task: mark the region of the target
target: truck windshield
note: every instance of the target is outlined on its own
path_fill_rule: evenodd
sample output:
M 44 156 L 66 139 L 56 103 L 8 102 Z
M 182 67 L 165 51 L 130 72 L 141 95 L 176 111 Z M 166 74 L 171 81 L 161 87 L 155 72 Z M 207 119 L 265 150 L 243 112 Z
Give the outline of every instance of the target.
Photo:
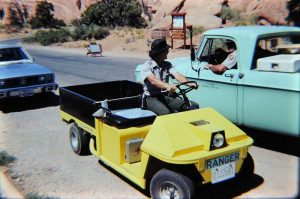
M 29 58 L 24 52 L 21 48 L 3 48 L 5 49 L 0 49 L 0 62 L 12 61 L 16 61 L 20 60 L 29 59 Z

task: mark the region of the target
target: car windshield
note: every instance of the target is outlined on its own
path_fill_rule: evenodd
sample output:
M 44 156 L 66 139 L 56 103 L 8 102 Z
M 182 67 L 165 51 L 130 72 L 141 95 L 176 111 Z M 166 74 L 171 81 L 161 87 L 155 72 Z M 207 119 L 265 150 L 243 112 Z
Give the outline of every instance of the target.
M 0 62 L 15 61 L 27 59 L 29 59 L 29 58 L 24 51 L 20 48 L 2 48 L 4 49 L 0 49 Z

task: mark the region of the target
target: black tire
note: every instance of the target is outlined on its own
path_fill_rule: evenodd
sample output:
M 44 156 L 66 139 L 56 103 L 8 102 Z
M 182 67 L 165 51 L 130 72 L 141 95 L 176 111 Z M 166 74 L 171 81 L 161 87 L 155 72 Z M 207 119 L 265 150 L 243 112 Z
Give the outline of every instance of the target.
M 90 155 L 89 145 L 90 137 L 88 134 L 84 133 L 83 129 L 82 129 L 75 123 L 71 123 L 69 129 L 69 139 L 72 150 L 78 155 Z
M 150 185 L 150 190 L 151 198 L 155 199 L 166 198 L 175 198 L 188 199 L 192 198 L 192 197 L 194 190 L 194 184 L 192 180 L 188 177 L 179 173 L 174 172 L 166 169 L 161 169 L 155 174 L 151 180 Z
M 239 177 L 245 178 L 243 177 L 249 177 L 254 174 L 255 164 L 254 166 L 254 161 L 251 155 L 249 154 L 251 153 L 247 153 L 247 156 L 243 163 L 242 167 L 239 173 Z

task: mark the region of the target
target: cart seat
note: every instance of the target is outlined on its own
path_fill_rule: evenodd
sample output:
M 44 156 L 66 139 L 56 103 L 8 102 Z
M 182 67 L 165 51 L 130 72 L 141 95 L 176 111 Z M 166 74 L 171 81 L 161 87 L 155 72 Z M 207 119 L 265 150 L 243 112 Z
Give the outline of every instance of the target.
M 105 121 L 110 124 L 115 126 L 119 128 L 126 128 L 130 127 L 147 125 L 152 124 L 156 117 L 156 114 L 149 110 L 145 110 L 140 108 L 132 108 L 128 109 L 114 110 L 106 113 Z

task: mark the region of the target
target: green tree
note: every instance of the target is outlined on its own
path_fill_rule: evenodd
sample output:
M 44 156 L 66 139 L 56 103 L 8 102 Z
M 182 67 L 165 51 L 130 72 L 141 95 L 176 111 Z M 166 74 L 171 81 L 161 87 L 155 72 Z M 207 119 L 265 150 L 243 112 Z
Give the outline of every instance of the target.
M 286 16 L 286 20 L 290 23 L 291 22 L 296 26 L 300 26 L 300 1 L 298 0 L 290 0 L 287 4 L 287 8 L 289 11 L 289 13 L 287 17 Z
M 24 4 L 20 4 L 15 1 L 13 1 L 9 3 L 9 18 L 10 24 L 15 26 L 24 27 L 24 26 L 27 22 L 28 17 L 28 13 L 27 9 Z
M 114 27 L 119 26 L 127 26 L 125 25 L 136 27 L 140 27 L 145 26 L 145 20 L 141 16 L 142 12 L 142 8 L 137 0 L 103 0 L 92 5 L 84 12 L 81 19 L 81 23 L 87 25 L 96 24 L 94 25 Z
M 56 28 L 61 26 L 65 26 L 65 23 L 61 20 L 54 18 L 54 14 L 53 13 L 55 9 L 54 8 L 53 4 L 48 2 L 45 0 L 43 1 L 42 1 L 38 4 L 36 9 L 35 16 L 31 18 L 29 23 L 31 24 L 32 28 Z

